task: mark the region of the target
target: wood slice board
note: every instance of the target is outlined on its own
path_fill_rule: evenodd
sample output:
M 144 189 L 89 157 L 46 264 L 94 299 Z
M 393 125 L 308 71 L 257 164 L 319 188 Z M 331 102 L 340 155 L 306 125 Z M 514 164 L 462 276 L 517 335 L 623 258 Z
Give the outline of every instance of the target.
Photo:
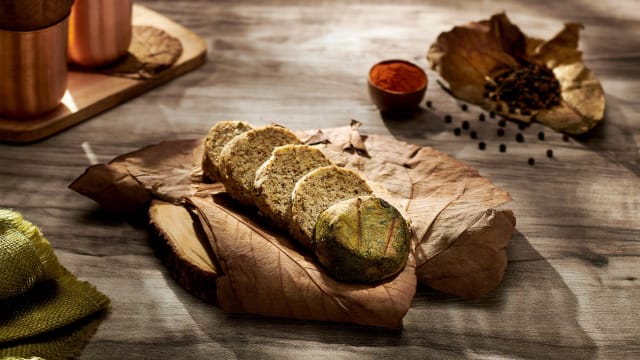
M 215 262 L 215 256 L 207 239 L 197 221 L 193 221 L 191 214 L 185 207 L 153 199 L 149 211 L 149 216 L 154 235 L 153 240 L 154 247 L 173 278 L 185 289 L 204 301 L 212 303 L 216 302 L 216 279 L 219 275 L 218 267 Z
M 0 117 L 0 141 L 23 143 L 37 141 L 57 133 L 69 127 L 86 120 L 97 114 L 137 96 L 157 86 L 184 74 L 196 68 L 204 63 L 206 59 L 206 44 L 204 40 L 194 33 L 158 13 L 139 5 L 134 5 L 132 25 L 151 25 L 164 31 L 180 40 L 183 48 L 182 54 L 172 67 L 159 73 L 151 79 L 137 80 L 97 73 L 70 70 L 68 74 L 68 88 L 61 105 L 51 112 L 42 116 L 28 119 L 12 119 Z

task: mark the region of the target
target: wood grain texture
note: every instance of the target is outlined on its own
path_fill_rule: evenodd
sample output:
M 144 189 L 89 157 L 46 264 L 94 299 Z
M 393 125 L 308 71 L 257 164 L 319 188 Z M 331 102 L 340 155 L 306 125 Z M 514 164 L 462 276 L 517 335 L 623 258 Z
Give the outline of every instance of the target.
M 622 0 L 612 3 L 584 0 L 527 2 L 507 0 L 470 3 L 459 0 L 444 2 L 360 0 L 352 1 L 295 2 L 291 0 L 266 1 L 140 0 L 140 4 L 166 15 L 204 38 L 208 46 L 208 62 L 201 68 L 44 141 L 26 146 L 0 145 L 0 205 L 15 208 L 40 227 L 52 243 L 62 263 L 81 278 L 90 281 L 113 299 L 113 309 L 81 356 L 85 359 L 190 357 L 198 359 L 217 358 L 327 358 L 364 359 L 402 356 L 406 358 L 640 358 L 640 167 L 640 66 L 640 5 L 634 0 Z M 363 122 L 362 132 L 388 135 L 441 150 L 478 169 L 480 173 L 511 193 L 518 232 L 508 247 L 509 262 L 503 284 L 483 300 L 465 301 L 420 288 L 400 332 L 387 332 L 354 326 L 226 315 L 217 307 L 201 302 L 176 285 L 150 247 L 145 218 L 126 221 L 110 216 L 84 197 L 65 188 L 93 161 L 106 162 L 115 156 L 166 139 L 202 137 L 216 120 L 240 119 L 261 125 L 276 121 L 296 130 L 347 125 L 352 118 Z M 508 122 L 503 138 L 496 135 L 497 119 L 478 120 L 479 109 L 472 106 L 466 112 L 437 85 L 435 72 L 426 70 L 431 79 L 425 100 L 432 100 L 433 108 L 424 107 L 407 119 L 383 118 L 367 98 L 366 75 L 370 65 L 387 58 L 406 58 L 426 67 L 426 50 L 436 36 L 454 25 L 483 18 L 503 9 L 526 34 L 547 38 L 563 27 L 565 20 L 585 23 L 580 44 L 586 63 L 601 80 L 607 97 L 605 121 L 586 137 L 563 139 L 561 135 L 536 124 L 522 130 Z M 480 138 L 473 141 L 466 130 L 456 137 L 452 131 L 467 119 Z M 478 151 L 478 140 L 486 141 L 487 150 Z M 517 131 L 524 135 L 524 143 L 514 141 Z M 451 124 L 443 122 L 445 113 L 454 116 Z M 545 141 L 537 140 L 538 131 L 545 131 Z M 505 153 L 498 152 L 500 142 L 508 146 Z M 546 158 L 546 149 L 553 149 L 554 158 Z M 534 167 L 526 164 L 529 157 L 536 159 Z

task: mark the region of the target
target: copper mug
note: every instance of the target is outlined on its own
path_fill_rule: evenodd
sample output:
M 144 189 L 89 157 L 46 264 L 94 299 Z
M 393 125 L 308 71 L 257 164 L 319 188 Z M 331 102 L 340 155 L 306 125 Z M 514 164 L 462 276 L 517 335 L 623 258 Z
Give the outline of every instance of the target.
M 86 67 L 96 67 L 106 65 L 113 62 L 126 54 L 130 45 L 132 34 L 132 27 L 131 23 L 133 0 L 75 0 L 71 10 L 69 26 L 69 44 L 68 48 L 69 60 L 74 63 Z
M 55 109 L 59 104 L 66 90 L 67 80 L 67 41 L 68 17 L 53 25 L 42 29 L 30 31 L 12 31 L 0 29 L 0 116 L 13 117 L 30 117 L 40 115 Z

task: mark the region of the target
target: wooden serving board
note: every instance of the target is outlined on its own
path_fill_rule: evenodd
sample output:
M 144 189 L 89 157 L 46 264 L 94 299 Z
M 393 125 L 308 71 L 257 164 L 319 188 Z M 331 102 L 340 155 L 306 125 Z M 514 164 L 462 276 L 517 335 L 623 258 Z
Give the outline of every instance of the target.
M 216 302 L 216 279 L 220 273 L 215 262 L 215 256 L 207 239 L 200 228 L 199 223 L 193 219 L 186 207 L 158 200 L 153 200 L 150 206 L 149 213 L 150 222 L 154 230 L 153 243 L 155 249 L 172 276 L 184 288 L 204 301 L 212 303 Z
M 88 119 L 97 114 L 113 107 L 198 67 L 206 61 L 206 44 L 204 40 L 194 33 L 158 13 L 139 5 L 134 5 L 132 25 L 151 25 L 164 31 L 180 40 L 183 48 L 182 54 L 172 67 L 161 72 L 149 79 L 137 80 L 97 73 L 70 70 L 68 74 L 68 88 L 61 105 L 51 112 L 42 116 L 28 119 L 12 119 L 0 117 L 0 141 L 23 143 L 37 141 L 57 133 L 69 127 Z

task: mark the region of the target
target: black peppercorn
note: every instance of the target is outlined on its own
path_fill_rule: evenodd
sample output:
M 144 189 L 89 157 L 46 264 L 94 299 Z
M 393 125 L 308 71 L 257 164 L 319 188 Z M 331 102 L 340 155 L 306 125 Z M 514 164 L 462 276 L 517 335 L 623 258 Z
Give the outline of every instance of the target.
M 481 113 L 478 117 L 479 121 L 485 121 L 485 114 Z
M 491 82 L 495 84 L 492 88 L 485 86 L 485 91 L 491 91 L 490 97 L 492 101 L 500 102 L 508 104 L 508 109 L 510 113 L 519 113 L 525 116 L 531 115 L 531 110 L 550 108 L 559 104 L 561 98 L 560 91 L 560 84 L 550 69 L 543 65 L 538 65 L 530 63 L 502 72 L 496 75 Z
M 462 128 L 466 130 L 469 129 L 469 122 L 465 120 L 465 121 L 462 122 Z
M 535 162 L 534 158 L 529 158 L 528 160 L 528 164 L 532 166 L 533 166 Z
M 563 141 L 568 142 L 569 140 L 569 139 L 568 135 L 564 134 L 566 135 L 563 135 Z
M 523 142 L 524 140 L 524 138 L 522 134 L 520 133 L 519 132 L 516 136 L 516 141 L 519 142 Z
M 445 115 L 444 120 L 446 123 L 450 123 L 452 122 L 452 118 L 451 115 L 447 115 L 449 114 Z
M 490 119 L 491 118 L 495 118 L 495 112 L 491 111 L 489 114 Z
M 469 134 L 471 139 L 475 139 L 477 138 L 477 134 L 475 130 L 474 132 L 473 129 Z
M 526 124 L 524 123 L 519 123 L 518 126 L 519 129 L 522 130 L 526 129 Z
M 553 151 L 552 149 L 548 149 L 546 152 L 546 154 L 548 158 L 552 158 L 553 156 Z
M 454 130 L 454 134 L 457 136 L 461 135 L 461 129 L 459 128 L 455 128 Z
M 504 136 L 504 132 L 505 133 L 503 129 L 501 128 L 500 127 L 497 131 L 497 135 L 500 136 Z
M 486 144 L 483 142 L 479 142 L 478 147 L 480 150 L 484 150 L 486 148 Z
M 501 119 L 498 124 L 501 127 L 505 127 L 506 125 L 506 120 L 502 119 Z
M 538 136 L 539 140 L 543 140 L 545 139 L 545 135 L 543 131 L 540 131 L 538 134 Z
M 462 103 L 461 108 L 463 111 L 467 111 L 468 109 L 468 108 L 467 104 L 463 104 Z
M 426 106 L 430 108 L 432 107 L 432 103 L 429 99 L 427 102 L 426 100 Z
M 499 151 L 502 152 L 506 152 L 506 145 L 504 144 L 500 144 L 499 147 Z

